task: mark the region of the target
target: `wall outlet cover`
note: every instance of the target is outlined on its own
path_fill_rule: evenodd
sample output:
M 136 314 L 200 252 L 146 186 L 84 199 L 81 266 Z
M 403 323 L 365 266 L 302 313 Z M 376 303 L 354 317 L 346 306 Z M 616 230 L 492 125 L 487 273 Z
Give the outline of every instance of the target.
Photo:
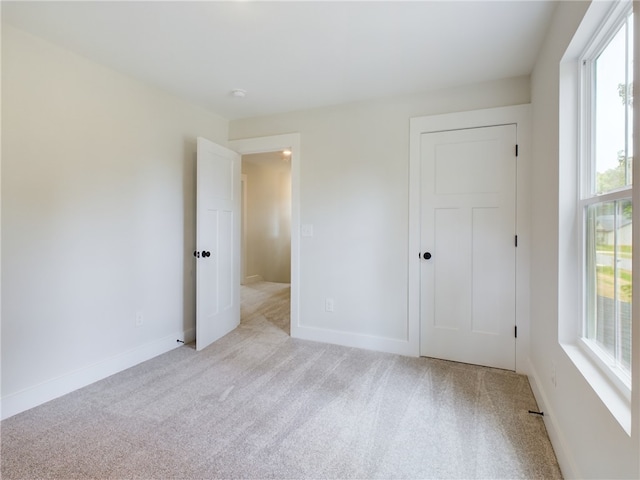
M 311 237 L 314 235 L 314 231 L 313 226 L 312 224 L 302 224 L 301 227 L 301 235 L 307 237 Z

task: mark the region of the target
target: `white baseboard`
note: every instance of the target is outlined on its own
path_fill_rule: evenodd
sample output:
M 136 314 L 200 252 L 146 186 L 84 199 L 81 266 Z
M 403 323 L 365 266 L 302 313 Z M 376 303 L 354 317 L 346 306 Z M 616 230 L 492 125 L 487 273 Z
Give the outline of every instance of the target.
M 555 453 L 564 478 L 568 479 L 575 478 L 585 478 L 580 475 L 577 467 L 566 446 L 567 444 L 557 422 L 555 414 L 542 387 L 542 383 L 532 362 L 529 359 L 529 370 L 528 375 L 533 393 L 538 405 L 539 410 L 545 413 L 543 419 Z
M 183 339 L 187 344 L 195 340 L 195 329 L 188 329 L 148 343 L 72 372 L 46 381 L 18 392 L 0 398 L 0 411 L 2 420 L 67 394 L 167 352 L 182 345 L 176 340 Z
M 184 338 L 183 339 L 184 343 L 187 344 L 194 342 L 196 339 L 196 329 L 194 328 L 190 328 L 192 329 L 186 330 L 183 333 Z
M 358 348 L 414 357 L 418 356 L 416 348 L 406 340 L 402 340 L 351 333 L 298 325 L 296 326 L 292 325 L 291 336 L 300 339 Z

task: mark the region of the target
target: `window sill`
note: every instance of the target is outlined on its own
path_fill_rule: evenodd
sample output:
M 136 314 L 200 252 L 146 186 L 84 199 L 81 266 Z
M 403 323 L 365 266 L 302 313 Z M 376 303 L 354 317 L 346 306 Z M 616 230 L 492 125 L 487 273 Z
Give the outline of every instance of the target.
M 596 342 L 582 338 L 578 340 L 578 346 L 582 351 L 600 371 L 601 375 L 604 375 L 613 386 L 618 389 L 619 393 L 623 395 L 630 404 L 631 400 L 631 378 L 624 374 L 621 368 L 615 365 L 615 361 L 600 349 Z
M 563 349 L 588 383 L 623 429 L 630 437 L 631 433 L 631 403 L 628 397 L 602 370 L 578 345 L 563 343 L 561 345 Z

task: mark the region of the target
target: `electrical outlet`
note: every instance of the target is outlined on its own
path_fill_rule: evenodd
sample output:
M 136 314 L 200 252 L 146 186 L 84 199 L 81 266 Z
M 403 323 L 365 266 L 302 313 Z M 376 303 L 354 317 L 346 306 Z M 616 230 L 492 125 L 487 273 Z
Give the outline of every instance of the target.
M 334 310 L 334 299 L 329 297 L 325 299 L 325 311 L 328 312 L 333 312 Z
M 314 233 L 313 225 L 311 224 L 302 224 L 301 227 L 301 235 L 304 237 L 313 237 Z
M 142 312 L 137 310 L 135 318 L 135 323 L 136 327 L 141 327 L 144 323 L 144 317 Z

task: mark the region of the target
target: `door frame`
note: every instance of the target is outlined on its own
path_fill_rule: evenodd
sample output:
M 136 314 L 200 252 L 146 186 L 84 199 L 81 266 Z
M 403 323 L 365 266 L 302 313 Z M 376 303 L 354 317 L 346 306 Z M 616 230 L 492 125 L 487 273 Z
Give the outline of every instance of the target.
M 240 233 L 241 241 L 241 256 L 240 260 L 241 266 L 240 282 L 242 286 L 247 283 L 246 272 L 246 246 L 247 242 L 246 238 L 247 222 L 247 175 L 241 173 L 241 235 Z
M 290 333 L 292 337 L 298 337 L 299 319 L 300 265 L 300 166 L 301 158 L 300 137 L 299 133 L 284 134 L 244 139 L 230 140 L 228 147 L 242 155 L 276 151 L 288 148 L 292 151 L 290 159 L 291 165 L 291 288 L 290 311 Z
M 421 134 L 428 133 L 511 124 L 516 124 L 518 150 L 516 188 L 517 193 L 516 230 L 518 237 L 518 247 L 516 251 L 516 310 L 515 315 L 517 328 L 516 351 L 516 372 L 529 374 L 530 306 L 529 280 L 530 264 L 530 199 L 531 117 L 531 104 L 410 118 L 409 166 L 409 231 L 408 254 L 408 316 L 410 349 L 418 356 L 420 352 L 420 260 L 418 256 L 421 251 L 420 239 L 421 179 Z

